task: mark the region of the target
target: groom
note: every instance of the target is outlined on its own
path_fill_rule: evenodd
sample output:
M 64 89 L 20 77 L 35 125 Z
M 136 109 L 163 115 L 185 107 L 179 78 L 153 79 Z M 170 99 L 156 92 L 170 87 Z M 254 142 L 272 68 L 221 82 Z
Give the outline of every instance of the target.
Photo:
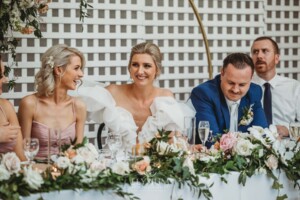
M 196 110 L 197 125 L 201 121 L 209 121 L 211 130 L 213 131 L 213 135 L 220 134 L 229 131 L 233 132 L 237 131 L 246 132 L 248 128 L 253 125 L 260 126 L 264 128 L 267 127 L 267 123 L 261 103 L 262 93 L 262 89 L 258 85 L 251 83 L 251 81 L 254 71 L 254 65 L 251 57 L 246 54 L 240 53 L 233 53 L 226 57 L 223 62 L 223 67 L 221 70 L 221 74 L 216 76 L 214 79 L 201 84 L 193 89 L 190 97 L 193 105 Z

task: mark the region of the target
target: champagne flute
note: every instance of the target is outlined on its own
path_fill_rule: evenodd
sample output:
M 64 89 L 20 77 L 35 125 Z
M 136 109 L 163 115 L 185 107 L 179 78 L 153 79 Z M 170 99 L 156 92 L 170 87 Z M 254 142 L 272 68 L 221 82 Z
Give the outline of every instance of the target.
M 300 122 L 291 122 L 289 126 L 289 135 L 292 140 L 298 141 L 300 137 Z
M 110 133 L 107 138 L 107 144 L 112 153 L 112 159 L 115 161 L 117 161 L 116 156 L 117 152 L 122 146 L 122 140 L 121 135 L 113 133 Z
M 29 164 L 32 164 L 33 162 L 34 157 L 36 156 L 39 150 L 39 142 L 38 138 L 24 138 L 23 142 L 23 146 L 25 155 L 29 161 Z
M 205 145 L 205 144 L 208 138 L 210 130 L 210 126 L 208 121 L 199 121 L 198 130 L 199 137 L 203 145 L 204 147 Z

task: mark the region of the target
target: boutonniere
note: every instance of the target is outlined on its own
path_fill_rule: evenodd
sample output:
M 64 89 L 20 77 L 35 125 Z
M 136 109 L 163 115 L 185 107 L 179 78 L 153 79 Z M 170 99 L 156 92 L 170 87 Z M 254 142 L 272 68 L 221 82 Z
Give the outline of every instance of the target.
M 248 125 L 253 121 L 253 115 L 254 115 L 252 110 L 253 110 L 252 108 L 254 104 L 251 104 L 249 108 L 245 107 L 247 108 L 243 108 L 243 115 L 240 120 L 239 125 L 247 126 Z

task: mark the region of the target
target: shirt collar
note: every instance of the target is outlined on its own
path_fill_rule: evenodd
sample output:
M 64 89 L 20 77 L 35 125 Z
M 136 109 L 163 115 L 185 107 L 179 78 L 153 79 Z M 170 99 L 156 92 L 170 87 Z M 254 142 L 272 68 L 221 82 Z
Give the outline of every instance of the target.
M 237 100 L 239 101 L 232 101 L 228 99 L 225 97 L 226 102 L 229 108 L 230 108 L 232 104 L 237 103 L 239 106 L 241 99 Z
M 265 81 L 265 80 L 261 78 L 255 73 L 253 77 L 253 81 L 254 79 L 255 81 L 258 85 L 262 86 L 267 82 L 269 82 L 272 88 L 275 88 L 279 80 L 278 79 L 279 76 L 276 74 L 275 75 L 271 80 L 267 81 Z

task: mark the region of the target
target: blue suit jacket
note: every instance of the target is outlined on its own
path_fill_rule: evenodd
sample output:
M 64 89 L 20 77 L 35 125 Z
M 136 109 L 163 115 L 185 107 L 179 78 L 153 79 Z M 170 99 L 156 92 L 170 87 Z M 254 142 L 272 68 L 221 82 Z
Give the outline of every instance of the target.
M 191 95 L 191 99 L 192 103 L 196 110 L 196 117 L 197 125 L 200 120 L 205 121 L 209 121 L 210 125 L 210 129 L 212 130 L 214 135 L 220 133 L 224 133 L 224 130 L 229 130 L 230 122 L 230 113 L 224 96 L 222 91 L 220 87 L 220 75 L 217 75 L 215 78 L 206 82 L 201 84 L 193 89 Z M 245 126 L 241 125 L 238 126 L 238 131 L 246 132 L 248 128 L 254 125 L 260 126 L 264 128 L 268 126 L 264 112 L 261 103 L 262 94 L 262 90 L 260 86 L 253 83 L 252 82 L 248 91 L 245 96 L 241 99 L 240 104 L 238 110 L 238 124 L 243 115 L 243 110 L 253 104 L 253 120 L 250 124 Z M 196 141 L 199 142 L 199 137 Z

